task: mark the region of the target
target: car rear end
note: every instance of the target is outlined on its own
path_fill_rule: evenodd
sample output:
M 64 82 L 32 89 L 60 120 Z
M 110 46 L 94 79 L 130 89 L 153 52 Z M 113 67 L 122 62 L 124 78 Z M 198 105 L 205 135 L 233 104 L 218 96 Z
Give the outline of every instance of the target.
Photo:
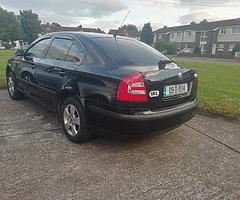
M 114 62 L 117 67 L 125 70 L 129 73 L 120 79 L 117 88 L 115 88 L 115 96 L 116 100 L 115 104 L 116 110 L 112 111 L 98 108 L 98 114 L 101 115 L 99 124 L 102 128 L 118 134 L 139 136 L 153 134 L 172 129 L 180 125 L 194 117 L 197 107 L 198 76 L 196 70 L 183 68 L 179 66 L 174 62 L 154 49 L 142 43 L 127 39 L 120 38 L 110 40 L 107 44 L 102 39 L 97 39 L 97 42 Z

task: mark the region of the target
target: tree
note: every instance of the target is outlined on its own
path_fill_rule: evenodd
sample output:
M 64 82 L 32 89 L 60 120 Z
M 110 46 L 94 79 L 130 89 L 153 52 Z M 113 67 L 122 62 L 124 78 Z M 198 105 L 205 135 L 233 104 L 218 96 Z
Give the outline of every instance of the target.
M 240 52 L 240 43 L 236 43 L 238 44 L 235 44 L 234 48 L 232 50 L 232 55 L 235 55 L 236 52 Z
M 126 25 L 127 24 L 123 25 L 120 29 L 121 30 L 127 30 L 138 31 L 138 29 L 136 25 L 132 24 L 128 24 Z
M 10 41 L 13 42 L 14 40 L 21 39 L 21 36 L 20 25 L 16 16 L 13 12 L 7 12 L 9 11 L 2 9 L 0 6 L 0 40 L 6 41 Z
M 195 46 L 194 49 L 193 53 L 196 54 L 201 54 L 201 50 L 199 46 Z
M 22 31 L 23 29 L 24 37 L 25 41 L 26 41 L 29 43 L 33 42 L 38 36 L 39 33 L 41 33 L 41 19 L 40 21 L 37 14 L 32 12 L 32 10 L 25 10 L 21 11 L 20 9 L 20 13 L 19 17 L 21 25 Z
M 140 38 L 140 42 L 141 41 L 149 45 L 153 43 L 153 37 L 152 28 L 150 22 L 146 23 L 145 23 L 142 29 L 142 30 Z

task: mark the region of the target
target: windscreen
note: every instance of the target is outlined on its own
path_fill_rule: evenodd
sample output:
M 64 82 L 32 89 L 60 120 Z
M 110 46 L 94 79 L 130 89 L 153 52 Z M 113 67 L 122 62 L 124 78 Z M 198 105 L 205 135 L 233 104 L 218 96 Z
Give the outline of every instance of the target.
M 122 38 L 116 38 L 116 40 L 113 36 L 112 38 L 94 38 L 93 41 L 108 54 L 108 55 L 117 65 L 124 66 L 157 66 L 159 61 L 162 60 L 169 60 L 169 58 L 168 58 L 156 50 L 149 46 L 143 43 L 134 40 Z

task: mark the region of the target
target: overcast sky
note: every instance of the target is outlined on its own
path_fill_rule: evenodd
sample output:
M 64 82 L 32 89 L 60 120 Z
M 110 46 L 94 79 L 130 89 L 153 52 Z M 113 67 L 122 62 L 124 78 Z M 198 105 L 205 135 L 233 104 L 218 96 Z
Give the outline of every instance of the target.
M 106 31 L 112 28 L 117 29 L 121 22 L 130 10 L 130 13 L 124 24 L 135 24 L 140 30 L 144 23 L 151 22 L 153 30 L 162 27 L 163 25 L 172 26 L 191 23 L 189 22 L 194 21 L 199 22 L 203 19 L 210 21 L 236 18 L 240 17 L 240 0 L 159 0 L 66 0 L 1 0 L 0 7 L 19 14 L 19 10 L 24 10 L 31 9 L 33 12 L 38 14 L 40 19 L 43 23 L 50 22 L 48 23 L 56 22 L 62 25 L 71 26 L 77 26 L 81 24 L 83 27 L 100 28 Z

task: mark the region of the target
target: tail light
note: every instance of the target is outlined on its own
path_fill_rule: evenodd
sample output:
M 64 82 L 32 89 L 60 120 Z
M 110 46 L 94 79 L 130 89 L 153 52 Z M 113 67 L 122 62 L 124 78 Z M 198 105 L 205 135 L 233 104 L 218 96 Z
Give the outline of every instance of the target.
M 123 101 L 134 102 L 147 102 L 148 98 L 147 97 L 146 89 L 143 78 L 141 74 L 137 72 L 129 75 L 121 79 L 119 86 L 117 90 L 117 100 Z

